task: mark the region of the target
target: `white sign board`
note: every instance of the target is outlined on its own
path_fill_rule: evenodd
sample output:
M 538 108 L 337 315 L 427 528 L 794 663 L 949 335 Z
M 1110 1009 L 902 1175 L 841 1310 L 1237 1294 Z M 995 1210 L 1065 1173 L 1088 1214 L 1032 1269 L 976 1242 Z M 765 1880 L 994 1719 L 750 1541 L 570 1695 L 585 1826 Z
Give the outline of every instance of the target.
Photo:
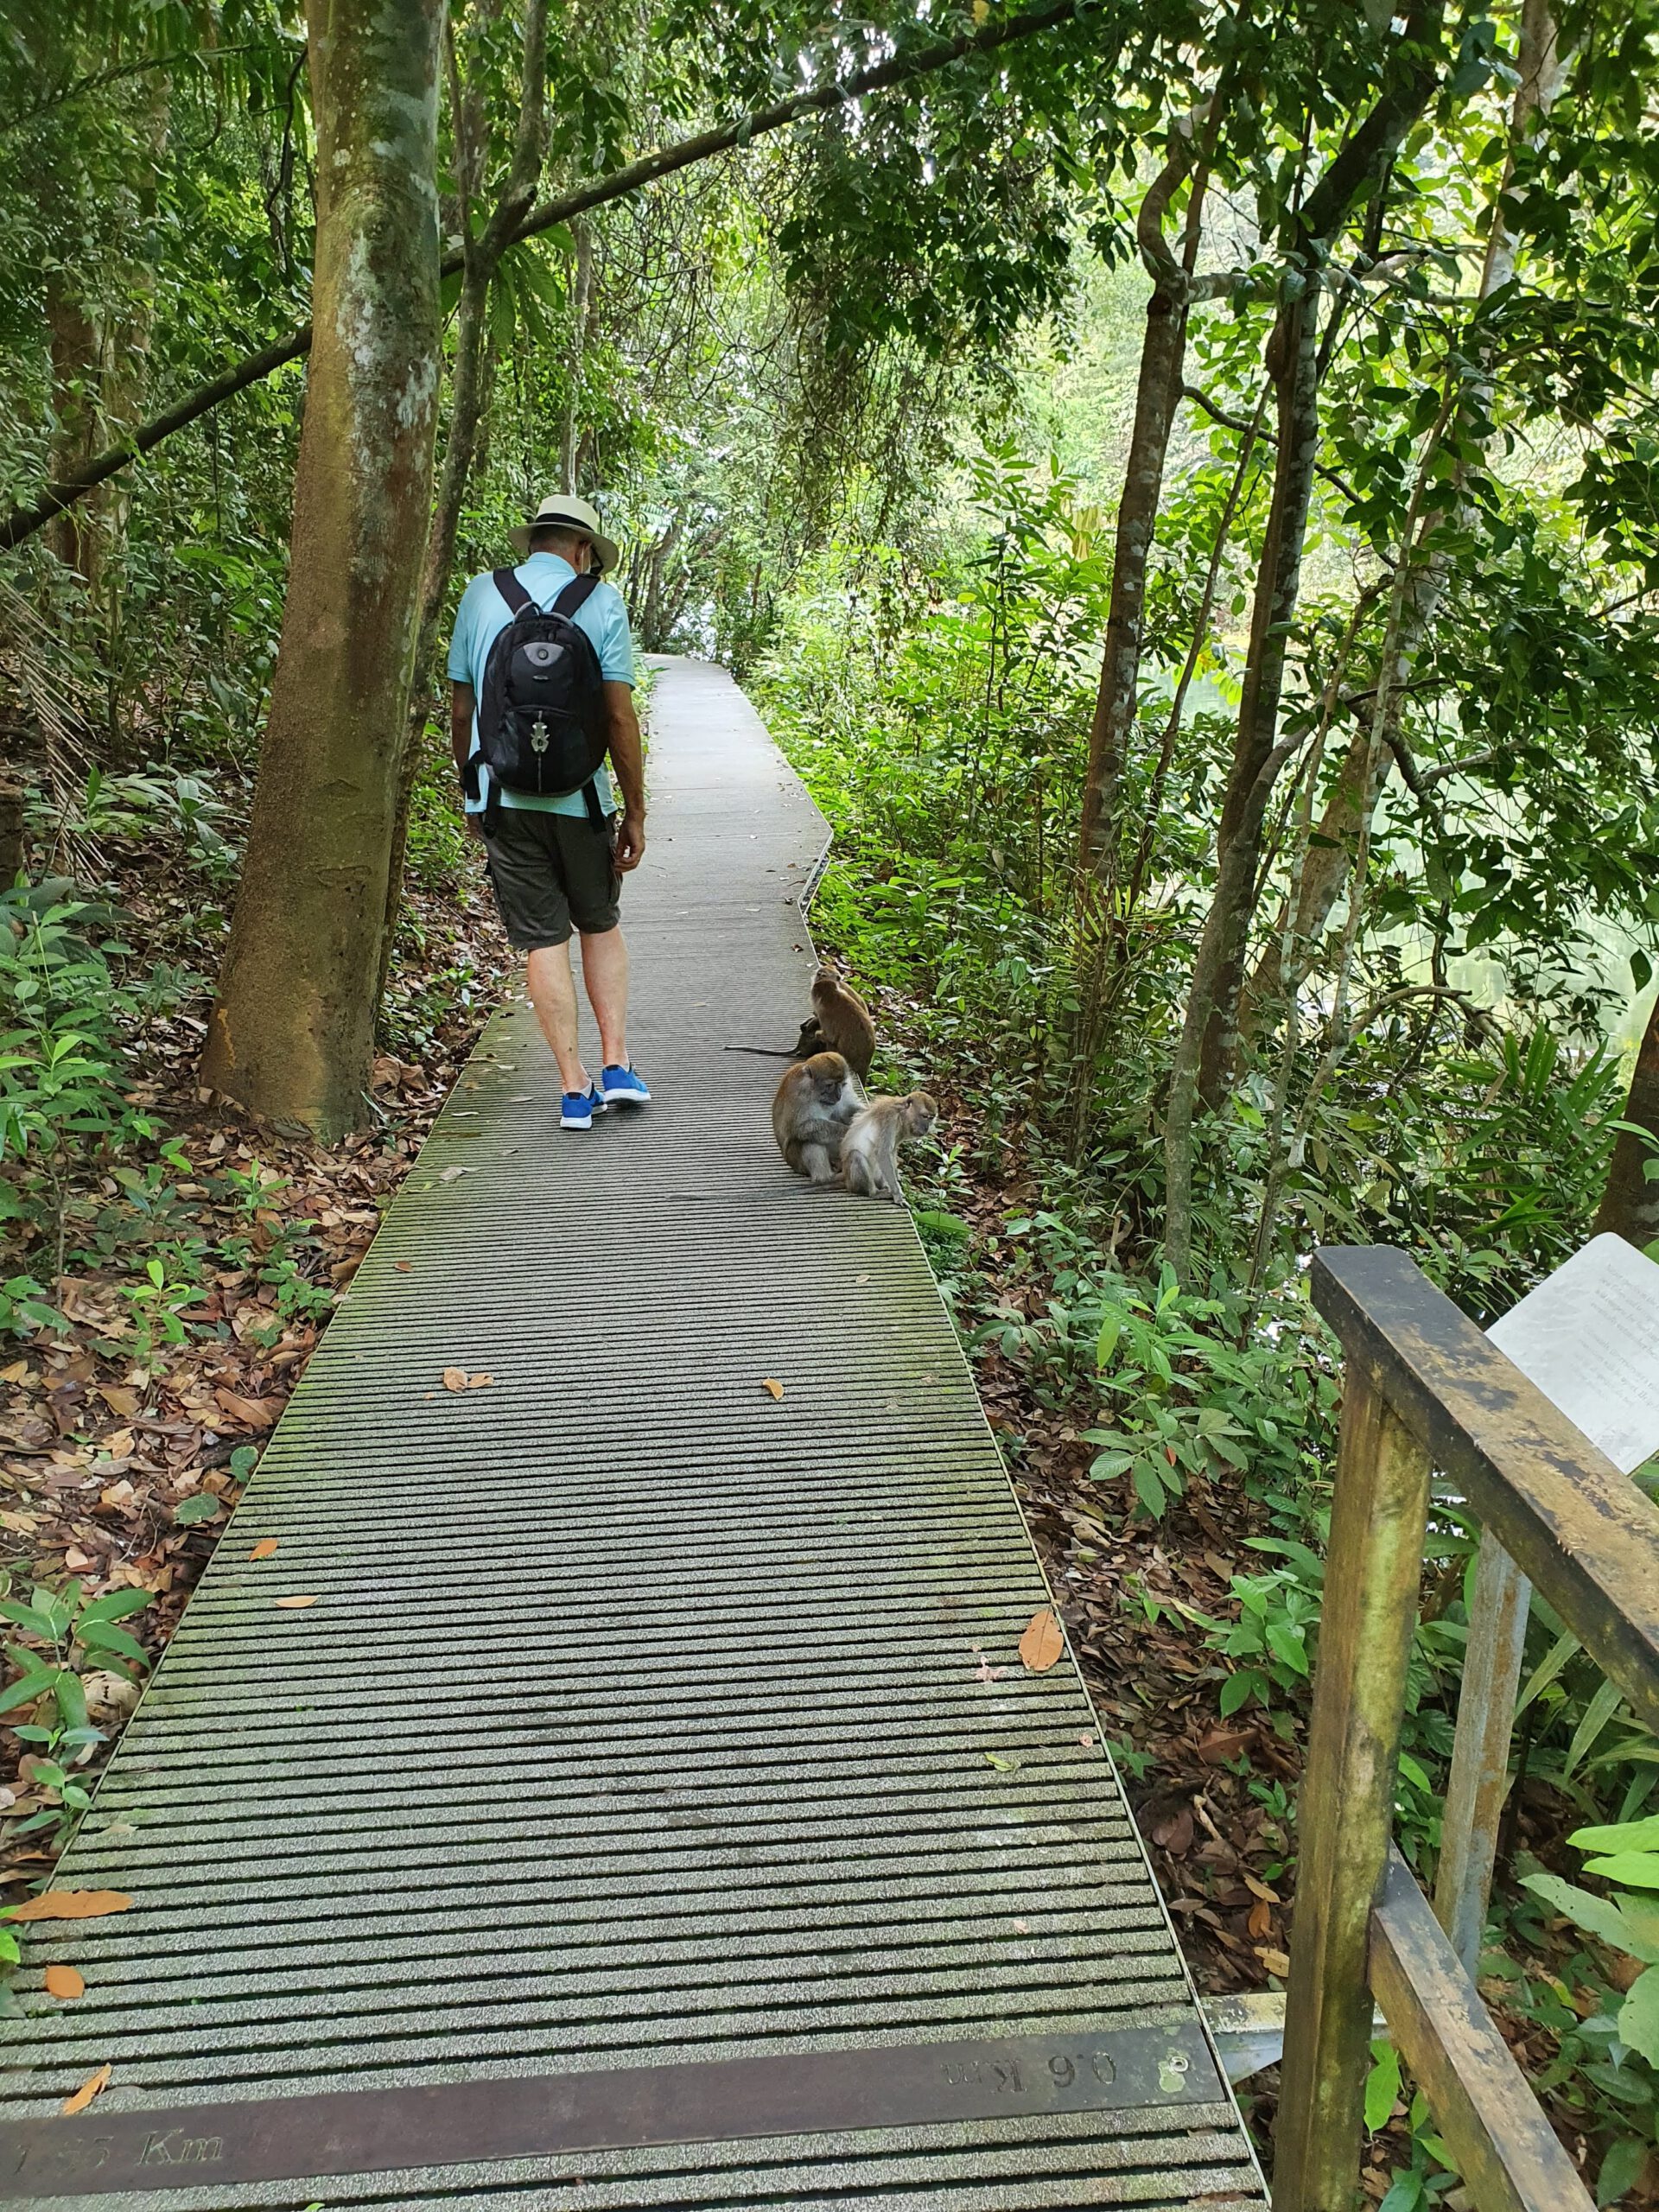
M 1487 1332 L 1491 1340 L 1621 1471 L 1630 1472 L 1659 1450 L 1659 1267 L 1621 1236 L 1610 1233 L 1599 1236 L 1520 1301 Z

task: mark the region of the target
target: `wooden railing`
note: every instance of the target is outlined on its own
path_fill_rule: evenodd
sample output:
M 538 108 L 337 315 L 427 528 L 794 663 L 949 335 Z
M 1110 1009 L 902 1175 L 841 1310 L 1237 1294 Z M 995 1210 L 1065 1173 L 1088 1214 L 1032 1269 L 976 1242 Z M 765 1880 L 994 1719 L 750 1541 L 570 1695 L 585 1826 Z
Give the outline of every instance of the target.
M 1648 1724 L 1659 1730 L 1659 1512 L 1401 1252 L 1363 1247 L 1325 1251 L 1313 1262 L 1313 1300 L 1340 1339 L 1346 1361 L 1342 1425 L 1307 1757 L 1299 1810 L 1300 1855 L 1273 2189 L 1274 2212 L 1352 2212 L 1375 1998 L 1480 2212 L 1592 2212 L 1591 2201 L 1390 1834 L 1408 1660 L 1416 1616 L 1432 1468 L 1439 1470 Z

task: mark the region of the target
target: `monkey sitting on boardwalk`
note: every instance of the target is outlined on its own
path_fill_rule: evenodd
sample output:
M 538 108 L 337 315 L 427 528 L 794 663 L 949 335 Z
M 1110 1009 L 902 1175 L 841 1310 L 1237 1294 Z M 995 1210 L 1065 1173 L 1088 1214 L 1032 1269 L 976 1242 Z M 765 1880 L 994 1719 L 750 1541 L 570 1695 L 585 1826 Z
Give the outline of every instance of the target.
M 885 1196 L 896 1205 L 903 1201 L 898 1168 L 898 1148 L 902 1137 L 920 1137 L 931 1129 L 937 1117 L 937 1102 L 925 1091 L 918 1090 L 899 1096 L 880 1096 L 868 1101 L 853 1119 L 842 1139 L 840 1158 L 845 1187 L 858 1195 L 876 1198 Z
M 874 1023 L 863 1000 L 839 980 L 834 969 L 826 962 L 817 970 L 811 990 L 813 1014 L 802 1023 L 795 1046 L 790 1052 L 745 1046 L 727 1046 L 725 1049 L 761 1057 L 785 1058 L 800 1061 L 829 1050 L 842 1056 L 860 1082 L 868 1077 L 876 1046 Z
M 796 1051 L 804 1055 L 828 1049 L 842 1055 L 860 1081 L 868 1077 L 875 1051 L 875 1033 L 873 1020 L 863 1000 L 840 980 L 832 966 L 826 962 L 817 969 L 811 990 L 813 1016 L 803 1024 Z
M 772 1116 L 775 1136 L 789 1167 L 817 1184 L 833 1182 L 840 1161 L 842 1134 L 867 1102 L 862 1085 L 841 1053 L 821 1051 L 786 1071 L 773 1096 Z

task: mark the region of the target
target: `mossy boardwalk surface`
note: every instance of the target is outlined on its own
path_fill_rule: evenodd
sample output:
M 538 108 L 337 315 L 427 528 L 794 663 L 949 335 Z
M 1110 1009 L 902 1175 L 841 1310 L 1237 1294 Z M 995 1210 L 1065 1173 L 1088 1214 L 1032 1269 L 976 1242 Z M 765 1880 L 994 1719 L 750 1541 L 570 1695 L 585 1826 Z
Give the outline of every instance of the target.
M 32 2205 L 645 2207 L 1019 2208 L 1260 2202 L 1260 2187 L 1233 2105 L 1214 2075 L 1158 1895 L 1071 1664 L 1029 1675 L 1015 1647 L 1046 1590 L 908 1216 L 804 1185 L 776 1157 L 766 1109 L 779 1065 L 722 1049 L 792 1040 L 812 960 L 798 903 L 823 843 L 823 823 L 729 677 L 683 661 L 658 678 L 651 849 L 624 906 L 637 975 L 635 1056 L 658 1094 L 648 1109 L 562 1135 L 550 1059 L 522 1005 L 494 1019 L 303 1381 L 110 1770 L 60 1883 L 129 1892 L 124 1914 L 30 1933 L 3 2050 L 0 2193 Z M 58 2102 L 105 2063 L 111 2081 L 86 2120 L 56 2119 Z M 41 1971 L 59 1960 L 85 1974 L 81 2001 L 47 1998 Z

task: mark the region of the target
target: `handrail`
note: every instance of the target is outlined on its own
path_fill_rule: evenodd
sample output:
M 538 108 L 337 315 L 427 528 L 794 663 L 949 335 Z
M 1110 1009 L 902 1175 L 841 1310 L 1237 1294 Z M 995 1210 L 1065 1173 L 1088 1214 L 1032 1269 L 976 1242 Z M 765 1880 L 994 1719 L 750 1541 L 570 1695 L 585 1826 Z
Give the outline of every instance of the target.
M 1591 2200 L 1391 1839 L 1395 1788 L 1433 1468 L 1441 1470 L 1644 1719 L 1659 1727 L 1659 1511 L 1402 1252 L 1382 1247 L 1325 1250 L 1314 1259 L 1312 1295 L 1344 1346 L 1346 1374 L 1318 1664 L 1298 1823 L 1301 1838 L 1275 2158 L 1273 2212 L 1349 2212 L 1354 2201 L 1374 1993 L 1482 2212 L 1592 2212 Z

